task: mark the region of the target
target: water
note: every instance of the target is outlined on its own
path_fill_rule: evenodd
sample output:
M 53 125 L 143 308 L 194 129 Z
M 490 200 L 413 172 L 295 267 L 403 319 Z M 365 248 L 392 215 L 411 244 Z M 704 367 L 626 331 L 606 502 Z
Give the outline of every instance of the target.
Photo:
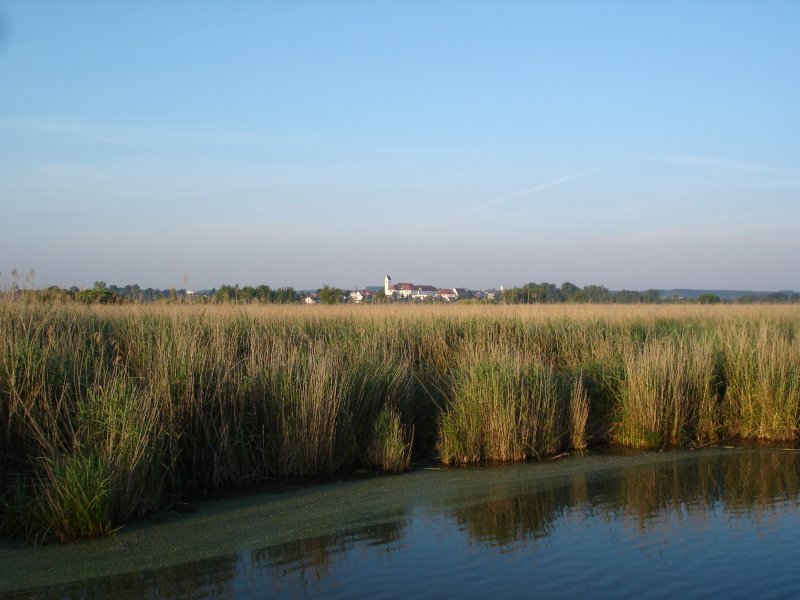
M 343 482 L 199 505 L 197 514 L 170 516 L 165 522 L 132 526 L 109 540 L 34 548 L 20 544 L 0 546 L 0 593 L 10 597 L 77 598 L 352 597 L 391 598 L 426 597 L 571 597 L 736 597 L 783 598 L 800 596 L 800 453 L 774 448 L 685 451 L 626 456 L 590 455 L 543 463 L 473 469 L 421 470 L 405 475 Z

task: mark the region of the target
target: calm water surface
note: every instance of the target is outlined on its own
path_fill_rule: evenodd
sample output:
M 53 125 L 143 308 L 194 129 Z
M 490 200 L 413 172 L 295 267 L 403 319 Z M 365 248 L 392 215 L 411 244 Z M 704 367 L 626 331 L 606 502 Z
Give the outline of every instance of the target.
M 684 451 L 629 456 L 589 455 L 543 463 L 473 469 L 423 470 L 400 476 L 351 481 L 202 504 L 196 514 L 170 516 L 165 522 L 131 527 L 110 539 L 65 546 L 31 547 L 19 544 L 0 546 L 0 595 L 11 597 L 75 598 L 352 597 L 392 598 L 461 596 L 466 598 L 499 597 L 725 597 L 800 598 L 800 453 L 776 448 L 725 449 L 711 448 L 694 452 Z

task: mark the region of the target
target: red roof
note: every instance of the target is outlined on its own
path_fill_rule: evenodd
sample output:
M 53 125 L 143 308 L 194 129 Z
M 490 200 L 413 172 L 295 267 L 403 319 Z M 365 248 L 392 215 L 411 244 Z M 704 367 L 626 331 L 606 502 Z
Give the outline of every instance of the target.
M 392 284 L 388 287 L 390 291 L 420 291 L 435 291 L 438 289 L 434 286 L 426 285 L 419 285 L 406 282 L 402 282 L 404 283 Z

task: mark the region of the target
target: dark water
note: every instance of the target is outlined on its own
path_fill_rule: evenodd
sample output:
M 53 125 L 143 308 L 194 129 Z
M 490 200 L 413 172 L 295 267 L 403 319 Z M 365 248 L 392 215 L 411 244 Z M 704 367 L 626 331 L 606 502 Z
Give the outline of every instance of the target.
M 396 598 L 421 597 L 643 597 L 686 598 L 731 597 L 800 598 L 800 453 L 774 448 L 754 449 L 713 449 L 632 456 L 591 456 L 565 458 L 555 462 L 464 470 L 424 470 L 401 476 L 346 482 L 202 505 L 195 515 L 173 516 L 162 524 L 134 526 L 111 539 L 74 545 L 33 548 L 20 545 L 0 547 L 0 593 L 13 597 L 78 598 L 345 597 Z

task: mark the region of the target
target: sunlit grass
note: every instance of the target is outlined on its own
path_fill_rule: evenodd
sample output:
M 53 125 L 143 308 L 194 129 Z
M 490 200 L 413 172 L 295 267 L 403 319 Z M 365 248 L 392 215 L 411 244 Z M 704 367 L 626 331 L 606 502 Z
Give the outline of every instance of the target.
M 797 307 L 575 306 L 258 306 L 143 306 L 93 307 L 6 302 L 0 305 L 0 480 L 4 530 L 67 538 L 100 535 L 115 525 L 170 505 L 185 494 L 294 477 L 328 477 L 356 467 L 400 472 L 410 467 L 413 453 L 451 463 L 534 458 L 604 440 L 645 447 L 710 441 L 730 436 L 788 440 L 797 436 L 800 399 L 800 311 Z M 95 472 L 98 488 L 89 486 L 88 472 Z M 76 509 L 83 497 L 86 511 Z

